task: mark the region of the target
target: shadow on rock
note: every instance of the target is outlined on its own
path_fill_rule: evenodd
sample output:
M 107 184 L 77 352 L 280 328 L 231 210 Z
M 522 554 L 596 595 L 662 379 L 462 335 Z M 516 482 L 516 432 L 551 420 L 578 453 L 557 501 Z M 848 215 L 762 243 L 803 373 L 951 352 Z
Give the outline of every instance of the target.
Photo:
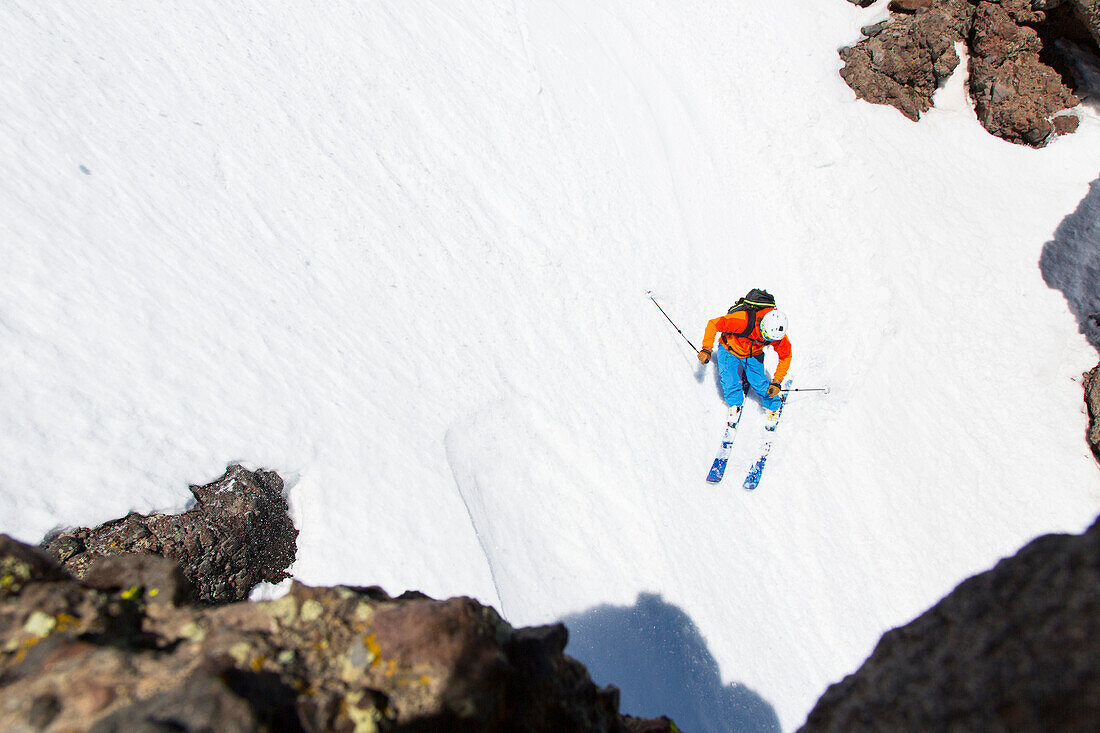
M 585 664 L 594 680 L 602 684 L 613 683 L 621 689 L 621 710 L 632 715 L 651 717 L 662 714 L 670 716 L 681 730 L 702 733 L 737 731 L 780 731 L 779 720 L 772 706 L 756 693 L 741 684 L 723 684 L 718 666 L 696 626 L 682 610 L 665 602 L 659 595 L 641 593 L 633 607 L 602 606 L 562 620 L 571 631 L 567 653 Z
M 1093 347 L 1100 351 L 1100 179 L 1092 182 L 1088 193 L 1074 212 L 1065 218 L 1057 228 L 1054 240 L 1045 243 L 1040 259 L 1040 269 L 1047 284 L 1063 293 L 1071 311 L 1078 320 L 1079 328 Z
M 800 733 L 845 733 L 858 730 L 899 731 L 1047 731 L 1093 733 L 1100 718 L 1100 524 L 1099 520 L 1082 535 L 1051 534 L 1040 537 L 994 567 L 963 582 L 935 606 L 908 624 L 887 632 L 858 671 L 830 687 L 814 707 Z

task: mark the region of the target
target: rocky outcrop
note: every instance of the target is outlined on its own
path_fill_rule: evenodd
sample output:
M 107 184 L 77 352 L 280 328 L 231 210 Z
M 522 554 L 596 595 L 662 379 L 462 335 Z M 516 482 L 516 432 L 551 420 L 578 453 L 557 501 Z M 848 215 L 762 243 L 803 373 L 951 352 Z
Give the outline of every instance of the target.
M 861 30 L 867 38 L 854 46 L 841 49 L 840 53 L 845 65 L 840 74 L 859 97 L 874 103 L 892 105 L 912 120 L 916 120 L 931 107 L 933 94 L 941 83 L 956 69 L 960 61 L 953 44 L 963 41 L 970 32 L 973 10 L 967 0 L 949 0 L 924 9 L 920 14 L 901 14 L 893 21 L 866 27 Z
M 0 535 L 0 599 L 10 595 L 18 594 L 24 586 L 31 583 L 56 581 L 68 578 L 68 574 L 63 570 L 42 550 L 18 542 L 5 535 Z
M 875 103 L 892 105 L 914 121 L 932 106 L 933 94 L 960 63 L 955 44 L 965 44 L 969 58 L 968 89 L 980 122 L 993 134 L 1010 141 L 1037 147 L 1046 144 L 1054 135 L 1072 133 L 1079 123 L 1074 115 L 1063 112 L 1080 103 L 1066 82 L 1068 71 L 1061 67 L 1055 41 L 1064 37 L 1095 46 L 1100 38 L 1100 0 L 891 0 L 891 20 L 861 29 L 866 39 L 839 51 L 845 65 L 840 74 L 859 97 Z
M 312 588 L 295 583 L 287 596 L 268 602 L 241 602 L 218 606 L 188 605 L 159 584 L 174 582 L 168 560 L 135 554 L 116 556 L 110 574 L 89 570 L 83 582 L 66 574 L 40 551 L 0 535 L 0 566 L 6 573 L 0 596 L 0 729 L 7 731 L 70 730 L 102 733 L 128 731 L 606 731 L 619 733 L 675 731 L 670 720 L 647 721 L 618 716 L 618 690 L 596 687 L 581 664 L 563 654 L 568 634 L 564 625 L 514 629 L 493 610 L 465 597 L 438 601 L 414 592 L 393 599 L 377 588 Z
M 643 719 L 630 716 L 622 716 L 623 726 L 623 733 L 680 733 L 679 729 L 671 719 L 665 716 L 655 719 Z
M 965 581 L 937 605 L 911 623 L 885 634 L 871 656 L 857 672 L 829 688 L 810 714 L 802 731 L 988 730 L 993 731 L 1094 731 L 1100 716 L 1100 525 L 1098 521 L 1083 536 L 1051 535 L 1039 538 L 992 570 Z
M 1087 435 L 1087 440 L 1096 458 L 1100 461 L 1100 364 L 1084 375 L 1084 386 L 1085 398 L 1089 419 L 1089 425 Z
M 82 578 L 95 566 L 101 574 L 111 572 L 105 558 L 136 553 L 157 555 L 174 560 L 199 601 L 210 603 L 227 603 L 245 599 L 259 581 L 277 583 L 288 577 L 286 571 L 295 559 L 297 532 L 290 517 L 281 479 L 275 472 L 261 470 L 253 472 L 234 464 L 220 479 L 204 486 L 192 486 L 191 491 L 196 501 L 194 508 L 180 515 L 155 514 L 147 516 L 134 513 L 92 529 L 82 528 L 61 532 L 47 539 L 42 547 L 75 577 Z M 175 592 L 187 593 L 181 585 Z
M 1100 0 L 1067 0 L 1065 4 L 1073 7 L 1078 16 L 1083 20 L 1095 43 L 1100 45 Z M 1056 6 L 1060 4 L 1057 0 L 1048 0 L 1047 6 Z
M 1077 105 L 1079 100 L 1064 83 L 1060 73 L 1039 58 L 1044 45 L 1034 27 L 1045 20 L 1045 12 L 1030 10 L 1031 0 L 1002 0 L 979 3 L 975 12 L 970 42 L 970 66 L 969 89 L 979 121 L 992 133 L 1012 142 L 1040 146 L 1047 141 L 1055 130 L 1054 114 Z

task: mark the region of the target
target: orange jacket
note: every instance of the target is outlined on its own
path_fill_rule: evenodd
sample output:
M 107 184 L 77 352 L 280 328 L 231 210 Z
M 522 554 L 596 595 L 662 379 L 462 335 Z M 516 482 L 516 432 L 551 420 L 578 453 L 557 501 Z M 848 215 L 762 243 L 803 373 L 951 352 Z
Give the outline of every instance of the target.
M 788 370 L 791 361 L 792 351 L 789 339 L 785 335 L 781 340 L 770 342 L 764 340 L 759 331 L 759 319 L 774 308 L 763 308 L 757 312 L 757 320 L 751 333 L 745 337 L 739 337 L 732 335 L 743 332 L 748 324 L 749 312 L 739 311 L 712 319 L 708 322 L 703 339 L 702 349 L 711 350 L 717 333 L 722 333 L 721 343 L 726 349 L 739 358 L 757 357 L 762 354 L 765 346 L 771 346 L 780 358 L 772 380 L 782 382 Z

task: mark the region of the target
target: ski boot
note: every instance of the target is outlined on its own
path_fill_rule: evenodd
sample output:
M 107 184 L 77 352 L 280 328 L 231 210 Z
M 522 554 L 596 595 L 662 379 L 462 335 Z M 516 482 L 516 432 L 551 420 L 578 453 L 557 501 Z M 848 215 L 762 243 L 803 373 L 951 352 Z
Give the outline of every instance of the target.
M 770 410 L 765 409 L 765 430 L 775 432 L 780 415 L 780 409 Z

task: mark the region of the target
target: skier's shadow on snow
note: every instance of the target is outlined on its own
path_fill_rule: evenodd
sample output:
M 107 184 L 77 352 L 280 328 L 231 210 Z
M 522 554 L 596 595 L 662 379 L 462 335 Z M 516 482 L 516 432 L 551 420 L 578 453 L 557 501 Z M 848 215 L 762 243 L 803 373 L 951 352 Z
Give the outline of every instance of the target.
M 667 603 L 658 595 L 642 593 L 632 607 L 603 606 L 563 619 L 570 632 L 570 639 L 566 652 L 586 665 L 595 682 L 601 685 L 613 684 L 621 690 L 621 711 L 632 716 L 651 718 L 668 715 L 684 733 L 777 732 L 781 730 L 775 709 L 759 695 L 741 684 L 723 684 L 718 665 L 694 623 L 681 609 Z
M 1046 284 L 1063 292 L 1071 311 L 1078 320 L 1079 330 L 1093 347 L 1100 351 L 1100 178 L 1091 183 L 1089 192 L 1074 211 L 1059 223 L 1053 240 L 1044 244 L 1039 265 Z

